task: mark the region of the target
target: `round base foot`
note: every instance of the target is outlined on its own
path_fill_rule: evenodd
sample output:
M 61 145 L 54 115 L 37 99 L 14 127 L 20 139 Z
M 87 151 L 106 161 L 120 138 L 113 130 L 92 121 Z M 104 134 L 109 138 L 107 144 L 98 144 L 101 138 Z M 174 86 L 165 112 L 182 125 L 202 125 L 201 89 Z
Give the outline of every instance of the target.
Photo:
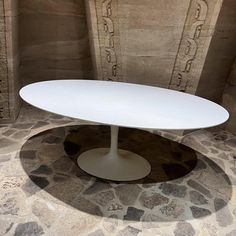
M 142 157 L 136 154 L 129 151 L 123 150 L 118 149 L 118 156 L 114 156 L 109 153 L 109 148 L 98 148 L 87 151 L 83 153 L 79 156 L 77 161 L 80 168 L 86 172 L 94 176 L 105 179 L 109 180 L 120 181 L 129 181 L 141 179 L 148 175 L 151 171 L 151 167 L 148 161 L 147 161 Z

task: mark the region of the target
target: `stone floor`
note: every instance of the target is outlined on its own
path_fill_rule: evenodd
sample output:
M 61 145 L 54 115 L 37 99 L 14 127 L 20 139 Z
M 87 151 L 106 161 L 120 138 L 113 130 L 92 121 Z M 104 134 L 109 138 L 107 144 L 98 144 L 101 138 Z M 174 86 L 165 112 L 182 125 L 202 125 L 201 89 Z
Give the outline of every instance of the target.
M 152 173 L 143 180 L 121 183 L 97 179 L 87 174 L 78 168 L 76 164 L 76 158 L 81 152 L 94 147 L 105 147 L 109 145 L 109 127 L 94 125 L 45 112 L 26 105 L 22 109 L 19 117 L 16 123 L 11 125 L 2 125 L 0 129 L 0 235 L 33 235 L 68 236 L 79 235 L 100 236 L 104 235 L 133 236 L 139 235 L 184 236 L 202 235 L 236 236 L 236 137 L 231 134 L 219 129 L 199 130 L 184 136 L 180 136 L 159 130 L 154 134 L 146 131 L 126 129 L 121 129 L 119 143 L 120 147 L 134 151 L 148 159 L 152 165 Z

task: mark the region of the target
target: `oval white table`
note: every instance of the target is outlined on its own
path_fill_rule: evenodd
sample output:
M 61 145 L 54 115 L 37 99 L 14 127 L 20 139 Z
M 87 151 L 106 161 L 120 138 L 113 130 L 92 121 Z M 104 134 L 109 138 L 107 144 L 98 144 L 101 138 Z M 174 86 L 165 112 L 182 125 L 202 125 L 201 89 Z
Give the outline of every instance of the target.
M 111 126 L 111 145 L 110 149 L 104 148 L 98 148 L 82 153 L 78 158 L 78 164 L 83 170 L 92 175 L 106 179 L 120 181 L 128 181 L 140 179 L 149 174 L 151 169 L 150 164 L 142 157 L 134 153 L 124 150 L 118 149 L 118 126 L 149 129 L 176 130 L 183 130 L 212 127 L 223 123 L 228 119 L 229 115 L 225 109 L 217 104 L 202 98 L 188 94 L 171 90 L 155 87 L 127 83 L 92 80 L 55 80 L 36 83 L 28 85 L 20 90 L 20 95 L 25 101 L 34 106 L 47 111 L 66 116 L 99 123 L 106 124 Z

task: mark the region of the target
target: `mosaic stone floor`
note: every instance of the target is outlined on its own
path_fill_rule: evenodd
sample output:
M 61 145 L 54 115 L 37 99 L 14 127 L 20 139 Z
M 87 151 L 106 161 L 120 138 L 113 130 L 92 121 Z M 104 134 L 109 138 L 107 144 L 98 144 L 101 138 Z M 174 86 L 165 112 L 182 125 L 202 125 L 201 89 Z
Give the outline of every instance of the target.
M 19 117 L 16 123 L 11 125 L 2 125 L 0 129 L 0 235 L 31 235 L 70 236 L 79 235 L 100 236 L 104 235 L 131 236 L 141 235 L 182 236 L 214 236 L 236 236 L 236 137 L 231 134 L 219 129 L 199 130 L 184 136 L 180 136 L 162 131 L 150 132 L 132 129 L 121 129 L 119 143 L 120 147 L 137 152 L 149 160 L 152 165 L 152 173 L 143 180 L 121 183 L 97 179 L 88 175 L 77 167 L 76 158 L 82 151 L 95 147 L 106 147 L 109 143 L 109 129 L 105 126 L 98 126 L 48 113 L 25 105 L 22 109 Z

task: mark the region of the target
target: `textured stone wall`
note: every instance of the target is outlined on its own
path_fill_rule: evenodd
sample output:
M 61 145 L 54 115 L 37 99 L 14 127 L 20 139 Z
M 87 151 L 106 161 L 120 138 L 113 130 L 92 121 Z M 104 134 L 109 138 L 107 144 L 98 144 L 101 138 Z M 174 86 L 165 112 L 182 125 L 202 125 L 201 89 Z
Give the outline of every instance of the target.
M 0 72 L 0 117 L 2 123 L 7 121 L 14 120 L 18 113 L 19 109 L 19 105 L 20 101 L 18 93 L 19 89 L 19 75 L 18 71 L 19 65 L 19 59 L 18 36 L 18 0 L 1 0 L 0 3 Z
M 90 21 L 90 34 L 93 41 L 92 49 L 94 57 L 94 63 L 96 70 L 96 77 L 99 79 L 124 81 L 145 84 L 160 86 L 191 93 L 195 93 L 197 88 L 218 16 L 221 8 L 222 0 L 150 0 L 148 1 L 136 0 L 123 1 L 119 0 L 87 0 L 87 10 Z
M 226 130 L 235 134 L 236 134 L 236 64 L 235 60 L 236 56 L 236 0 L 224 0 L 223 5 L 220 12 L 214 33 L 206 59 L 197 92 L 197 94 L 216 101 L 220 103 L 229 111 L 230 115 L 229 121 L 225 125 Z
M 204 65 L 199 84 L 197 90 L 197 95 L 216 101 L 220 103 L 221 101 L 223 92 L 225 87 L 226 81 L 229 75 L 234 59 L 236 56 L 236 0 L 224 0 L 217 22 L 207 55 Z
M 83 0 L 43 0 L 39 1 L 29 0 L 20 0 L 20 37 L 21 59 L 21 79 L 23 85 L 38 81 L 54 79 L 77 79 L 92 78 L 92 67 L 87 29 L 85 8 Z
M 201 80 L 201 75 L 206 61 L 206 57 L 209 50 L 210 45 L 216 25 L 217 20 L 219 16 L 221 9 L 223 0 L 190 0 L 189 6 L 179 48 L 177 55 L 170 82 L 168 88 L 189 93 L 196 94 L 198 89 L 199 83 Z
M 6 31 L 4 5 L 4 1 L 2 0 L 0 2 L 0 31 L 1 29 L 0 36 L 0 51 L 1 55 L 0 60 L 0 72 L 1 70 L 0 77 L 0 118 L 4 118 L 9 117 L 9 106 L 8 102 L 9 98 L 8 76 L 7 65 L 7 61 L 6 42 Z
M 225 129 L 235 134 L 236 136 L 236 58 L 235 60 L 227 83 L 223 96 L 223 106 L 229 111 L 230 115 L 229 121 L 225 124 Z

